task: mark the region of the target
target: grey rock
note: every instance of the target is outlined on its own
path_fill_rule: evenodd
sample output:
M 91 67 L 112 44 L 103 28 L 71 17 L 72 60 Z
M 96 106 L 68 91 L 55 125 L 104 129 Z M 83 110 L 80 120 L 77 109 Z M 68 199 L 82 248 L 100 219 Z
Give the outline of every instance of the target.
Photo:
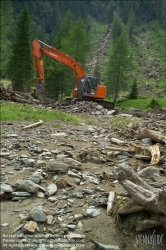
M 27 179 L 25 180 L 29 180 L 36 184 L 39 184 L 41 180 L 40 177 L 36 176 L 30 176 L 25 178 Z
M 107 111 L 107 115 L 112 115 L 116 113 L 116 111 L 114 110 L 110 110 L 112 111 Z
M 4 223 L 0 225 L 3 227 L 5 227 L 11 225 L 8 223 Z
M 94 163 L 99 163 L 100 161 L 98 157 L 92 156 L 90 161 Z
M 17 183 L 16 181 L 15 186 L 16 190 L 21 191 L 25 191 L 31 193 L 37 193 L 37 190 L 38 192 L 40 186 L 29 180 L 17 180 Z
M 142 177 L 148 178 L 149 176 L 151 178 L 153 176 L 159 177 L 159 170 L 154 167 L 147 167 L 138 172 L 138 175 Z
M 34 208 L 28 213 L 27 218 L 29 219 L 33 219 L 34 221 L 41 222 L 46 222 L 48 219 L 46 215 L 44 214 L 42 210 L 37 207 L 35 208 Z
M 84 191 L 83 192 L 87 193 L 88 194 L 94 194 L 94 190 L 86 188 L 82 190 Z
M 88 132 L 92 133 L 96 132 L 96 129 L 95 129 L 91 127 L 89 127 L 88 130 Z
M 100 110 L 104 108 L 100 105 L 97 105 L 95 108 L 98 110 Z
M 39 247 L 35 250 L 48 250 L 48 248 L 46 248 L 44 244 L 43 244 L 39 245 Z
M 86 216 L 91 217 L 96 217 L 100 215 L 100 211 L 94 208 L 88 208 L 85 213 Z
M 68 164 L 72 166 L 81 166 L 81 162 L 78 161 L 68 157 L 64 159 L 64 163 Z
M 123 160 L 128 158 L 128 156 L 124 155 L 120 154 L 122 155 L 118 155 L 117 158 L 119 160 Z
M 77 226 L 73 224 L 69 224 L 66 226 L 70 229 L 74 230 L 76 227 Z
M 58 154 L 57 157 L 58 160 L 63 161 L 67 156 L 68 155 L 62 154 Z
M 53 162 L 49 164 L 48 169 L 49 172 L 65 172 L 66 173 L 68 169 L 69 165 L 68 167 L 68 164 L 56 162 Z
M 57 188 L 56 184 L 52 183 L 47 187 L 47 192 L 50 196 L 56 193 L 57 192 Z
M 32 167 L 34 164 L 35 160 L 33 159 L 22 158 L 21 161 L 21 163 L 27 165 L 25 166 Z
M 153 144 L 151 139 L 149 138 L 144 138 L 140 141 L 144 144 L 147 145 L 152 145 Z
M 3 192 L 7 192 L 5 193 L 12 192 L 13 192 L 13 189 L 11 185 L 7 184 L 0 184 L 0 191 Z
M 119 250 L 119 247 L 118 246 L 110 245 L 103 244 L 99 242 L 95 241 L 94 242 L 97 247 L 99 247 L 99 249 L 106 250 Z
M 5 157 L 5 156 L 9 156 L 10 154 L 10 152 L 0 152 L 0 156 Z
M 82 193 L 78 192 L 75 193 L 74 194 L 73 192 L 72 197 L 77 198 L 83 198 L 84 197 Z

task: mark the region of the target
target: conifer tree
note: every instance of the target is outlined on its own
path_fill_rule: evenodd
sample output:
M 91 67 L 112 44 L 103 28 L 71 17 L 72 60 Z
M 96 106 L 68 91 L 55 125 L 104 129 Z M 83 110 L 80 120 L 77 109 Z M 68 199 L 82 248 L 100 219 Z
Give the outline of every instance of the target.
M 86 31 L 84 23 L 81 17 L 75 23 L 71 29 L 69 31 L 68 36 L 64 37 L 61 42 L 62 46 L 62 50 L 73 57 L 79 62 L 84 65 L 86 61 L 87 56 L 90 51 L 90 43 L 87 32 Z
M 116 103 L 116 100 L 120 91 L 129 89 L 128 88 L 128 82 L 129 78 L 128 76 L 128 72 L 131 68 L 130 67 L 132 66 L 131 59 L 129 53 L 129 49 L 128 40 L 127 38 L 123 33 L 118 39 L 116 44 L 114 46 L 108 62 L 108 65 L 106 74 L 106 78 L 107 94 L 113 95 L 112 96 L 114 100 L 114 103 Z
M 11 43 L 13 36 L 13 25 L 14 21 L 13 16 L 13 11 L 12 2 L 9 0 L 7 1 L 1 1 L 0 4 L 1 9 L 0 13 L 0 17 L 1 23 L 0 21 L 1 35 L 1 54 L 0 58 L 1 72 L 1 77 L 4 78 L 5 78 L 7 73 L 6 71 L 7 65 L 9 61 L 9 57 L 11 53 Z
M 135 12 L 134 14 L 133 9 L 131 9 L 129 14 L 127 26 L 128 30 L 129 37 L 131 38 L 132 36 L 134 25 L 136 17 L 135 16 Z
M 129 99 L 137 99 L 138 95 L 138 88 L 136 78 L 135 78 L 133 83 L 131 87 L 131 91 L 129 95 Z
M 32 59 L 31 46 L 30 25 L 30 17 L 29 13 L 28 6 L 26 3 L 23 8 L 19 15 L 15 32 L 15 36 L 13 42 L 12 54 L 9 62 L 8 69 L 8 74 L 13 84 L 13 90 L 20 91 L 29 91 L 32 81 Z
M 123 27 L 123 23 L 118 12 L 117 12 L 114 17 L 113 20 L 112 35 L 114 42 L 115 44 L 119 36 L 123 33 L 124 29 Z

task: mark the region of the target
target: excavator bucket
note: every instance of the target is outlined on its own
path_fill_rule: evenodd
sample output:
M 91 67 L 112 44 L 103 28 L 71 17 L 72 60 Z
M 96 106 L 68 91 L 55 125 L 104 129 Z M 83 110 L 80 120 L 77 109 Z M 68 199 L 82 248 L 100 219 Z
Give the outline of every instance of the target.
M 33 97 L 38 99 L 42 101 L 48 100 L 47 99 L 47 97 L 45 95 L 45 88 L 43 84 L 38 84 L 37 87 L 32 94 Z

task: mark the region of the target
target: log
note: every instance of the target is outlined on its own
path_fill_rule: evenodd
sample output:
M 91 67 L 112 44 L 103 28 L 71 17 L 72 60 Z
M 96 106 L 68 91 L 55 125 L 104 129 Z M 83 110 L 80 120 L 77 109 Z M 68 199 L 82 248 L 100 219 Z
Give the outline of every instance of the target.
M 130 152 L 135 152 L 136 151 L 134 147 L 119 147 L 115 146 L 117 147 L 111 146 L 107 146 L 103 149 L 114 151 Z
M 38 126 L 42 124 L 42 123 L 41 119 L 39 122 L 28 125 L 23 127 L 22 129 L 27 129 Z
M 166 187 L 163 189 L 156 189 L 152 188 L 148 189 L 149 185 L 147 187 L 143 179 L 137 175 L 138 174 L 133 171 L 127 166 L 121 166 L 121 167 L 118 173 L 118 180 L 119 182 L 130 195 L 131 197 L 131 205 L 132 203 L 139 204 L 140 206 L 140 211 L 144 208 L 145 210 L 150 212 L 153 216 L 154 217 L 140 222 L 139 221 L 136 227 L 136 230 L 141 231 L 156 226 L 162 226 L 166 231 Z M 126 178 L 130 177 L 130 179 L 134 181 L 134 180 L 139 181 L 139 186 Z M 133 212 L 131 208 L 129 208 L 129 212 Z M 125 207 L 124 210 L 126 214 L 127 212 L 126 208 Z M 123 211 L 122 207 L 119 211 Z M 118 209 L 117 212 L 118 213 Z
M 124 215 L 125 214 L 129 214 L 142 211 L 145 211 L 145 208 L 138 203 L 137 203 L 133 200 L 129 199 L 131 200 L 129 200 L 118 209 L 118 214 Z
M 144 129 L 146 130 L 142 130 L 138 132 L 140 133 L 135 137 L 139 140 L 140 140 L 144 138 L 149 138 L 154 141 L 157 142 L 162 142 L 166 143 L 166 135 L 165 135 L 160 132 L 152 130 Z
M 25 99 L 16 95 L 12 95 L 11 98 L 13 101 L 21 103 L 30 103 Z
M 160 153 L 159 144 L 157 143 L 156 145 L 150 146 L 143 146 L 137 145 L 134 143 L 130 144 L 138 150 L 139 149 L 141 150 L 150 152 L 152 157 L 151 156 L 151 160 L 150 164 L 155 165 L 157 165 L 159 163 L 160 159 Z
M 124 145 L 125 143 L 125 141 L 120 140 L 116 138 L 112 138 L 109 140 L 113 143 L 120 145 Z
M 125 173 L 127 177 L 130 181 L 136 183 L 134 184 L 140 185 L 146 189 L 147 189 L 153 192 L 157 192 L 159 191 L 155 191 L 157 190 L 151 186 L 140 177 L 133 169 L 129 168 L 126 164 L 122 163 L 123 164 L 119 164 L 118 167 L 125 172 Z

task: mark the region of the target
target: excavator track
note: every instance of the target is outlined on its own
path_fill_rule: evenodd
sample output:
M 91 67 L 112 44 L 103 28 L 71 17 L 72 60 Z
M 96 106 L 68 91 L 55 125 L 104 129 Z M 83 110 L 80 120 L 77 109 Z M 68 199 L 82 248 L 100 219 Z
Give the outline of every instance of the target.
M 85 98 L 67 98 L 64 100 L 64 104 L 67 105 L 69 105 L 74 104 L 78 102 L 85 101 L 89 102 L 91 101 L 97 103 L 102 106 L 102 107 L 110 110 L 114 109 L 114 103 L 107 101 L 101 100 L 101 99 Z

